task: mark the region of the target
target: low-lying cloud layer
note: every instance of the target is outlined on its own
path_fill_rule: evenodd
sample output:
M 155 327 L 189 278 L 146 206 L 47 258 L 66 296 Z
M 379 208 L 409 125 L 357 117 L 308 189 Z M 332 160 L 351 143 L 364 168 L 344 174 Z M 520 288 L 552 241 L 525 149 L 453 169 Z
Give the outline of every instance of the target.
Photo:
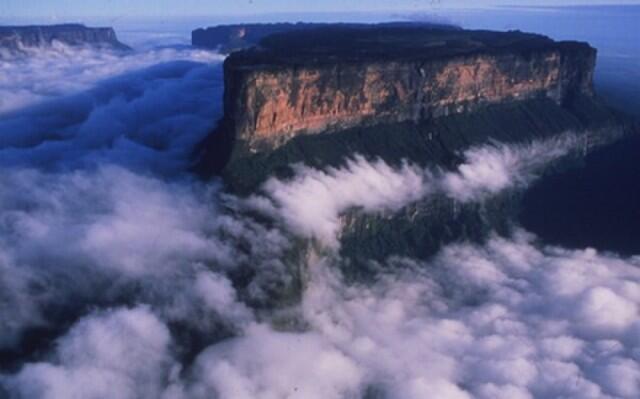
M 493 144 L 466 151 L 463 164 L 453 171 L 425 170 L 409 165 L 398 168 L 356 157 L 342 169 L 317 170 L 300 168 L 292 181 L 269 180 L 260 195 L 244 201 L 224 193 L 219 183 L 198 183 L 185 174 L 190 149 L 219 113 L 221 86 L 217 54 L 170 49 L 137 54 L 146 64 L 80 49 L 75 67 L 48 78 L 48 84 L 59 89 L 41 102 L 41 92 L 17 80 L 3 82 L 3 90 L 23 88 L 40 103 L 17 107 L 0 119 L 0 397 L 23 398 L 265 398 L 637 398 L 640 394 L 640 260 L 586 250 L 541 247 L 527 232 L 491 239 L 484 245 L 458 244 L 446 246 L 430 261 L 401 258 L 388 258 L 389 271 L 367 285 L 345 283 L 338 271 L 341 258 L 332 250 L 338 243 L 340 214 L 353 207 L 366 212 L 394 211 L 430 195 L 445 195 L 459 202 L 481 201 L 504 190 L 527 186 L 545 165 L 571 150 L 574 136 L 520 146 Z M 292 262 L 306 273 L 300 302 L 276 309 L 262 306 L 295 278 Z M 311 236 L 325 246 L 319 254 L 310 249 L 297 261 L 290 251 Z M 33 54 L 31 73 L 47 81 L 47 54 Z M 33 351 L 24 343 L 28 332 L 39 331 L 41 340 Z M 60 79 L 72 76 L 85 86 L 68 89 Z M 109 64 L 128 66 L 109 70 Z
M 25 54 L 10 55 L 0 60 L 0 115 L 44 101 L 90 89 L 99 81 L 138 69 L 142 69 L 161 63 L 182 60 L 203 63 L 222 61 L 222 56 L 208 51 L 176 48 L 156 48 L 141 52 L 125 53 L 107 49 L 97 50 L 91 47 L 72 47 L 56 42 L 52 48 L 24 48 Z
M 462 154 L 465 161 L 452 171 L 423 169 L 415 165 L 405 164 L 399 168 L 393 168 L 380 159 L 370 162 L 358 155 L 347 161 L 345 168 L 321 170 L 299 166 L 293 179 L 283 180 L 273 178 L 266 182 L 263 189 L 267 197 L 254 196 L 248 200 L 248 204 L 266 213 L 278 215 L 292 229 L 303 236 L 317 238 L 326 245 L 337 246 L 341 214 L 352 208 L 360 208 L 366 212 L 396 211 L 428 195 L 444 195 L 458 202 L 480 201 L 507 189 L 524 187 L 532 182 L 545 166 L 569 153 L 579 141 L 574 134 L 566 134 L 558 137 L 520 145 L 507 145 L 498 143 L 469 149 Z
M 463 244 L 446 247 L 432 263 L 418 263 L 405 259 L 392 260 L 412 264 L 413 268 L 407 274 L 389 276 L 371 287 L 345 287 L 323 262 L 311 265 L 312 278 L 303 302 L 303 312 L 312 330 L 297 336 L 259 329 L 249 329 L 245 335 L 201 355 L 198 378 L 214 390 L 222 386 L 223 397 L 358 397 L 366 394 L 394 398 L 494 398 L 569 397 L 576 398 L 635 397 L 640 393 L 639 340 L 640 271 L 638 261 L 600 255 L 591 250 L 571 251 L 555 248 L 538 249 L 525 233 L 512 239 L 495 238 L 484 247 Z M 289 339 L 291 348 L 278 342 Z
M 194 366 L 182 373 L 171 348 L 171 338 L 161 316 L 145 307 L 127 308 L 90 315 L 77 323 L 60 341 L 51 361 L 27 365 L 20 373 L 7 379 L 7 386 L 21 397 L 138 397 L 205 398 L 215 393 L 224 398 L 270 398 L 285 397 L 328 398 L 361 397 L 366 394 L 392 398 L 529 398 L 533 397 L 634 398 L 640 393 L 638 357 L 640 353 L 638 310 L 640 306 L 640 259 L 626 260 L 589 250 L 571 251 L 555 248 L 538 249 L 525 233 L 512 239 L 495 238 L 484 247 L 461 244 L 448 247 L 432 262 L 421 263 L 406 259 L 393 259 L 411 266 L 406 274 L 387 276 L 373 286 L 345 286 L 327 258 L 309 264 L 312 275 L 300 309 L 309 326 L 305 332 L 282 332 L 247 318 L 239 336 L 211 346 L 198 355 Z M 220 286 L 211 286 L 205 291 L 212 295 Z M 90 375 L 95 383 L 84 383 Z
M 64 170 L 90 167 L 106 163 L 116 163 L 132 169 L 168 174 L 184 170 L 189 150 L 210 131 L 221 112 L 220 100 L 222 91 L 221 57 L 215 54 L 198 50 L 184 50 L 168 48 L 123 55 L 115 52 L 62 47 L 38 51 L 28 57 L 17 56 L 0 64 L 0 167 L 33 167 Z M 24 99 L 14 98 L 23 92 L 27 93 Z

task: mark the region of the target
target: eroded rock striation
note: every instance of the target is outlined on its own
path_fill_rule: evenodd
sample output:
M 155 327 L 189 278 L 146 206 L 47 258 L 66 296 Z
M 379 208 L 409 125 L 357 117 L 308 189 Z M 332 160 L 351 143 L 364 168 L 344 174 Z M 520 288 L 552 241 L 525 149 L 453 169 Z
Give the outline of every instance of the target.
M 341 168 L 356 154 L 367 160 L 381 160 L 395 168 L 409 163 L 429 170 L 454 171 L 465 161 L 464 151 L 498 142 L 515 147 L 562 137 L 569 132 L 576 144 L 566 155 L 535 172 L 544 174 L 573 165 L 594 148 L 638 130 L 635 125 L 600 102 L 592 85 L 597 51 L 586 43 L 554 41 L 546 37 L 527 33 L 427 29 L 417 26 L 329 26 L 320 28 L 268 36 L 257 46 L 231 54 L 225 62 L 224 115 L 217 128 L 199 145 L 195 170 L 204 177 L 220 174 L 231 191 L 242 196 L 257 193 L 268 178 L 286 179 L 296 174 L 293 165 L 305 165 L 316 169 Z M 459 201 L 451 196 L 433 194 L 395 211 L 367 213 L 356 207 L 342 212 L 339 234 L 340 254 L 345 260 L 345 275 L 366 278 L 376 271 L 376 263 L 397 255 L 421 259 L 434 255 L 443 245 L 462 240 L 479 243 L 494 233 L 509 235 L 519 219 L 522 190 L 514 187 L 478 201 Z
M 12 51 L 18 51 L 25 48 L 42 47 L 50 47 L 56 42 L 62 43 L 67 45 L 76 46 L 84 45 L 106 47 L 121 50 L 131 49 L 119 41 L 113 28 L 107 27 L 87 27 L 81 24 L 60 24 L 58 25 L 3 26 L 0 26 L 0 49 Z
M 271 152 L 300 136 L 324 134 L 362 127 L 404 123 L 422 123 L 457 114 L 469 114 L 490 106 L 530 101 L 549 101 L 563 108 L 579 97 L 593 98 L 593 75 L 597 51 L 584 42 L 557 42 L 543 36 L 518 32 L 471 31 L 399 26 L 336 26 L 272 35 L 263 40 L 260 46 L 231 54 L 225 62 L 224 118 L 211 140 L 232 142 L 231 162 Z M 213 150 L 205 145 L 200 170 L 207 174 L 218 172 L 222 165 L 221 155 L 216 152 L 216 161 L 206 166 L 207 151 Z M 215 148 L 225 144 L 209 142 Z

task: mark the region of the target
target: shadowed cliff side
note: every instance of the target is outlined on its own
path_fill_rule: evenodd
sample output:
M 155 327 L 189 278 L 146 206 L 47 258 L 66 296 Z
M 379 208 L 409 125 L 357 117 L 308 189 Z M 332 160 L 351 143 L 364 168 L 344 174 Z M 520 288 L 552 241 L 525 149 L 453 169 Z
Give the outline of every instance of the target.
M 300 22 L 296 23 L 241 24 L 221 25 L 210 27 L 197 29 L 192 31 L 192 46 L 215 49 L 223 53 L 229 53 L 251 47 L 257 45 L 266 37 L 274 34 L 292 32 L 296 32 L 313 29 L 339 26 L 353 28 L 366 28 L 372 26 L 365 24 L 349 23 L 339 24 L 317 23 L 307 23 Z M 426 27 L 441 30 L 460 30 L 460 28 L 452 25 L 422 22 L 392 22 L 380 24 L 377 26 L 403 26 L 407 27 L 416 26 Z

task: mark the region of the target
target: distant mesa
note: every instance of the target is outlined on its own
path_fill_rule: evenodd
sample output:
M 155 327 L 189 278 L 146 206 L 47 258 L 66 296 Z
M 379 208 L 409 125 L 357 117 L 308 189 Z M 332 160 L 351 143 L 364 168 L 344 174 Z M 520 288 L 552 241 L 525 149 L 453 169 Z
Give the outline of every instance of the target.
M 340 24 L 315 23 L 299 23 L 244 24 L 221 25 L 210 27 L 197 29 L 192 32 L 192 45 L 199 47 L 214 49 L 226 54 L 251 47 L 260 43 L 261 40 L 270 35 L 274 34 L 340 26 L 346 28 L 367 28 L 373 26 L 369 24 L 346 23 Z M 421 22 L 391 22 L 376 25 L 382 27 L 406 27 L 419 26 L 423 28 L 430 28 L 442 30 L 461 30 L 458 26 L 444 24 Z
M 0 50 L 19 51 L 28 48 L 45 48 L 53 46 L 56 42 L 65 44 L 71 46 L 86 46 L 101 47 L 119 50 L 130 50 L 131 48 L 119 41 L 113 28 L 109 27 L 87 27 L 81 24 L 60 24 L 56 25 L 39 25 L 17 26 L 0 26 Z

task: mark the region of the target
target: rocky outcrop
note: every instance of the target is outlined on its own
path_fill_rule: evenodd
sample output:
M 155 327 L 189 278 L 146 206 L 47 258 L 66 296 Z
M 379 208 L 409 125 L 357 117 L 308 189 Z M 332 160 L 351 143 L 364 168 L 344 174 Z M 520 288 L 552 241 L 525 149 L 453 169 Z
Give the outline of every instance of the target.
M 111 48 L 121 50 L 126 50 L 131 48 L 118 41 L 115 31 L 109 27 L 96 27 L 98 28 L 87 27 L 81 24 L 60 24 L 62 25 L 22 26 L 0 26 L 0 49 L 12 51 L 18 51 L 24 48 L 41 47 L 48 47 L 57 42 L 73 46 L 87 45 Z
M 585 43 L 557 42 L 543 36 L 514 32 L 460 31 L 429 29 L 418 27 L 380 27 L 357 28 L 340 26 L 269 36 L 258 47 L 231 54 L 225 63 L 224 117 L 218 129 L 202 147 L 200 169 L 205 175 L 219 171 L 226 162 L 221 152 L 229 152 L 232 163 L 274 151 L 293 139 L 302 136 L 331 133 L 361 127 L 430 121 L 456 114 L 469 114 L 492 105 L 547 99 L 561 107 L 574 97 L 593 97 L 593 74 L 597 51 Z M 213 151 L 215 156 L 206 154 Z

